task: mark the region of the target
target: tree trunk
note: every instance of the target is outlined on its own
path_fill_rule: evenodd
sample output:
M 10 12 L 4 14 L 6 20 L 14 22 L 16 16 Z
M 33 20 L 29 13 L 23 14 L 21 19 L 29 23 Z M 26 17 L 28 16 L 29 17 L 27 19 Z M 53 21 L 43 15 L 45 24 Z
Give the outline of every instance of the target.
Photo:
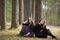
M 12 19 L 11 24 L 11 28 L 17 28 L 18 24 L 18 5 L 17 7 L 18 0 L 12 0 Z
M 24 21 L 24 0 L 21 0 L 21 23 L 25 22 Z
M 32 3 L 31 5 L 32 1 L 33 0 L 24 0 L 24 19 L 26 20 L 30 17 L 32 17 Z
M 21 7 L 22 3 L 21 5 L 22 1 L 23 0 L 19 0 L 19 24 L 21 24 Z
M 0 0 L 0 23 L 1 29 L 5 29 L 5 23 L 6 19 L 5 8 L 5 0 Z
M 32 0 L 32 17 L 34 20 L 35 23 L 35 0 Z
M 38 23 L 41 18 L 41 0 L 35 0 L 35 22 Z

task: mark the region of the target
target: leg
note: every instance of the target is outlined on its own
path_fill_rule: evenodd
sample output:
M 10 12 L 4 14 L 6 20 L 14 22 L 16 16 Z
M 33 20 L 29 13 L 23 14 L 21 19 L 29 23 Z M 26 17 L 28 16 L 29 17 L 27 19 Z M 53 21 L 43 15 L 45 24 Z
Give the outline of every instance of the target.
M 49 29 L 45 29 L 45 33 L 48 33 L 46 34 L 52 37 L 52 38 L 56 38 L 50 31 Z

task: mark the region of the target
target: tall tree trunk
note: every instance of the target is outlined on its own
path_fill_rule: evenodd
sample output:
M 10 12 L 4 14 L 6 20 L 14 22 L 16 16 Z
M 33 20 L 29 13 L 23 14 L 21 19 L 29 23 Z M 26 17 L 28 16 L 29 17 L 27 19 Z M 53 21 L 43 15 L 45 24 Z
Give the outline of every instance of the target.
M 30 16 L 31 18 L 32 12 L 32 3 L 31 5 L 32 0 L 24 0 L 24 19 L 27 20 Z
M 18 10 L 17 2 L 18 4 L 18 0 L 12 0 L 12 19 L 11 24 L 11 28 L 17 28 L 18 24 L 18 11 L 17 8 Z
M 19 0 L 19 24 L 21 24 L 21 14 L 22 16 L 21 11 L 22 0 Z
M 35 0 L 32 0 L 32 17 L 34 20 L 35 23 Z
M 41 0 L 35 0 L 35 22 L 38 23 L 41 18 Z
M 24 21 L 24 0 L 21 0 L 21 23 L 25 22 Z
M 5 0 L 0 0 L 0 23 L 1 29 L 5 29 L 5 23 L 6 19 L 5 8 Z

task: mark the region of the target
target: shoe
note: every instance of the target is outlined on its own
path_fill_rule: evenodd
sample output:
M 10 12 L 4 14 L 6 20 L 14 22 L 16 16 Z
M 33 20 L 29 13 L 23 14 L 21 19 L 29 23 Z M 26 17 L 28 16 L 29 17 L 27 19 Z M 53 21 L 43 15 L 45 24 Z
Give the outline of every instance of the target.
M 53 36 L 52 39 L 56 39 L 57 40 L 57 37 Z

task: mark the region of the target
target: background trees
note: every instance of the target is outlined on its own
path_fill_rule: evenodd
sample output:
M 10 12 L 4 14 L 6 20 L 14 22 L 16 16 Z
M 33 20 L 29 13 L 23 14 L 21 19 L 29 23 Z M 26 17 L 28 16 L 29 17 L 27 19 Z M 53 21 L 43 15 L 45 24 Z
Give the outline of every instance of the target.
M 18 24 L 18 0 L 12 0 L 12 17 L 11 24 L 11 28 L 17 28 Z
M 42 8 L 43 6 L 42 11 L 42 18 L 46 20 L 47 25 L 52 25 L 59 26 L 60 22 L 59 21 L 60 16 L 59 18 L 60 13 L 59 15 L 58 11 L 60 7 L 58 6 L 60 3 L 59 4 L 60 1 L 58 0 L 44 0 L 46 1 L 43 0 L 42 3 Z
M 17 25 L 22 23 L 23 21 L 27 19 L 31 16 L 35 21 L 36 22 L 38 22 L 39 21 L 41 17 L 46 20 L 47 25 L 49 25 L 60 26 L 60 0 L 1 0 L 3 1 L 0 0 L 0 26 L 2 26 L 1 29 L 4 29 L 6 24 L 6 22 L 12 23 L 11 24 L 11 28 L 17 28 Z
M 0 27 L 1 29 L 5 29 L 5 25 L 6 19 L 5 8 L 5 0 L 0 0 Z

